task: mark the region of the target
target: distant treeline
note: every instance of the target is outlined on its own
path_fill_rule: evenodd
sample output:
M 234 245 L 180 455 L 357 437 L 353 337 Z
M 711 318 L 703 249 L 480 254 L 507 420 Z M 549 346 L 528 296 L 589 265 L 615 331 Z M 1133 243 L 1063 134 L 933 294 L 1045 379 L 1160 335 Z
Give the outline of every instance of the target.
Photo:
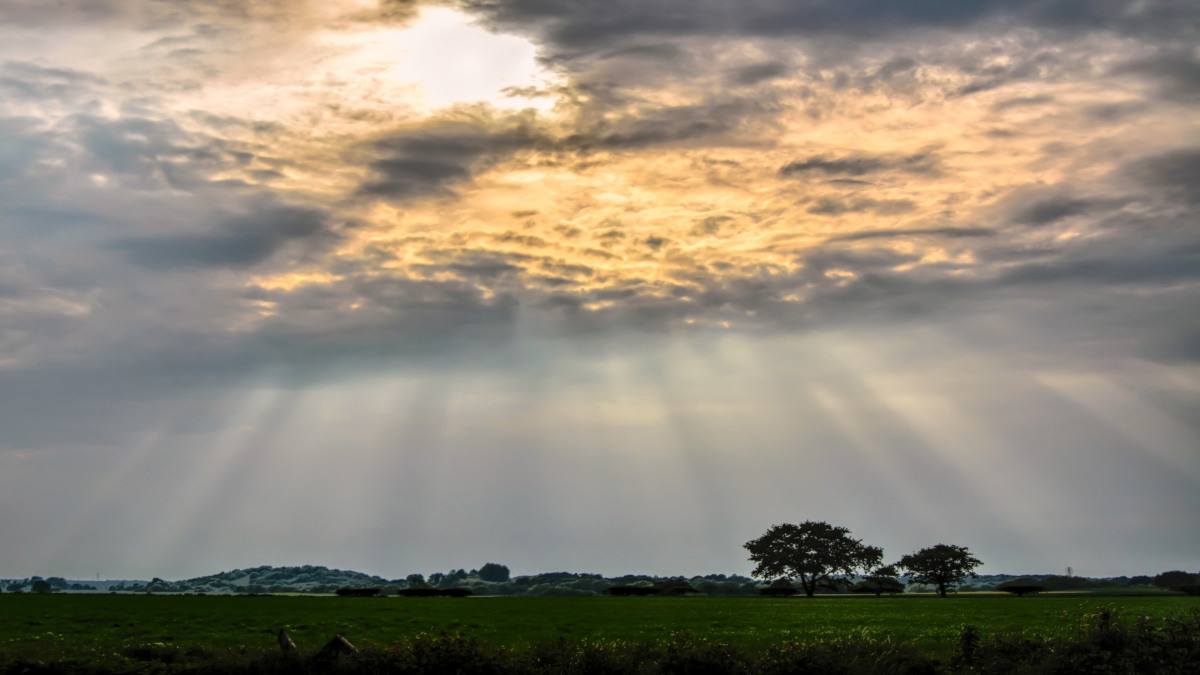
M 714 574 L 688 577 L 680 576 L 628 575 L 608 577 L 592 573 L 555 572 L 511 577 L 508 566 L 489 563 L 478 569 L 458 569 L 429 575 L 411 574 L 402 579 L 389 579 L 351 571 L 335 570 L 317 566 L 289 567 L 263 567 L 233 571 L 181 581 L 166 581 L 158 578 L 148 581 L 74 582 L 58 577 L 0 580 L 0 588 L 7 592 L 80 592 L 270 594 L 298 593 L 333 594 L 345 589 L 377 589 L 380 595 L 397 595 L 408 589 L 469 589 L 472 595 L 499 596 L 593 596 L 610 594 L 615 587 L 619 595 L 696 593 L 717 596 L 757 595 L 772 587 L 770 583 L 739 575 Z M 1151 576 L 1095 578 L 1060 575 L 985 575 L 957 587 L 960 592 L 997 590 L 1002 584 L 1022 583 L 1053 591 L 1140 587 L 1177 588 L 1179 580 L 1172 577 L 1188 573 L 1174 571 Z M 918 585 L 908 587 L 908 592 L 931 591 Z M 837 593 L 832 589 L 825 589 L 824 593 Z

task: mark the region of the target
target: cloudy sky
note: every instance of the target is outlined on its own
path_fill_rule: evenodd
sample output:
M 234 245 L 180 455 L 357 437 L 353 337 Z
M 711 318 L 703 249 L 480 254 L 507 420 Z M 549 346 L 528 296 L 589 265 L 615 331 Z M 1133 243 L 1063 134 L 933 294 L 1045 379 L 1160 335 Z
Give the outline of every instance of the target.
M 322 564 L 394 577 L 503 562 L 516 572 L 749 573 L 744 543 L 776 523 L 821 520 L 844 526 L 892 559 L 937 542 L 968 546 L 992 573 L 1140 574 L 1200 566 L 1200 119 L 1200 6 L 1193 1 L 659 0 L 4 0 L 0 23 L 0 577 L 181 578 L 260 564 Z

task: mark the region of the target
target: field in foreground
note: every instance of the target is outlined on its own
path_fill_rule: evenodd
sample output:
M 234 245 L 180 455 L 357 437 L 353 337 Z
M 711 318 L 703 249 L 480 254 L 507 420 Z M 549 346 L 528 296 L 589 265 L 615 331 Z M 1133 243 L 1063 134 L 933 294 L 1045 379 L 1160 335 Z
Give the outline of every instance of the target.
M 885 597 L 831 597 L 780 599 L 723 597 L 667 598 L 362 598 L 259 596 L 0 595 L 0 658 L 54 659 L 119 653 L 143 645 L 162 645 L 182 651 L 255 653 L 276 650 L 275 635 L 285 627 L 303 651 L 314 650 L 339 633 L 359 647 L 384 647 L 418 634 L 461 633 L 492 647 L 521 648 L 557 640 L 664 642 L 679 632 L 753 652 L 787 641 L 828 641 L 843 638 L 890 638 L 931 656 L 943 657 L 952 652 L 965 624 L 974 625 L 982 636 L 999 634 L 1050 637 L 1069 634 L 1102 608 L 1111 608 L 1117 616 L 1159 620 L 1183 615 L 1200 607 L 1200 599 L 1182 596 L 1134 597 L 1033 596 Z

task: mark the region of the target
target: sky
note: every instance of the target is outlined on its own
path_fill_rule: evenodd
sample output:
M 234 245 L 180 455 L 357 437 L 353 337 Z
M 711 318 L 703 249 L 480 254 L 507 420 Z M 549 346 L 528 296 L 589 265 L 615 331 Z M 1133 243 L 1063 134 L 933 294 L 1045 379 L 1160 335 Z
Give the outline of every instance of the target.
M 0 4 L 0 577 L 182 578 L 259 565 L 323 565 L 395 578 L 496 562 L 527 573 L 749 574 L 745 543 L 779 522 L 827 521 L 884 550 L 887 561 L 938 543 L 967 546 L 989 572 L 1113 576 L 1200 566 L 1200 115 L 1200 6 L 1192 0 L 971 0 L 458 0 L 6 0 Z

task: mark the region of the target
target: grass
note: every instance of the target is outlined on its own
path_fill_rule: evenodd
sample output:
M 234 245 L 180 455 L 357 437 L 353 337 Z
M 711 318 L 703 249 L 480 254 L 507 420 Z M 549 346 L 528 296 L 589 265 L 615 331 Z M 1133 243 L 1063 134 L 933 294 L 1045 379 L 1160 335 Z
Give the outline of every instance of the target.
M 1059 637 L 1077 628 L 1082 617 L 1106 606 L 1130 618 L 1165 619 L 1200 607 L 1200 599 L 1182 596 L 1112 597 L 1051 595 L 1020 598 L 979 594 L 945 598 L 922 596 L 884 597 L 828 597 L 781 599 L 722 597 L 668 598 L 348 598 L 297 596 L 48 595 L 0 594 L 0 661 L 18 658 L 40 660 L 115 658 L 141 648 L 168 649 L 183 655 L 253 654 L 276 651 L 276 631 L 285 627 L 303 652 L 313 651 L 339 633 L 357 646 L 383 648 L 419 634 L 462 633 L 491 646 L 521 649 L 562 639 L 571 642 L 594 641 L 665 642 L 680 632 L 756 653 L 786 641 L 823 642 L 849 638 L 886 638 L 912 645 L 920 652 L 939 657 L 948 657 L 966 624 L 975 625 L 982 635 Z

